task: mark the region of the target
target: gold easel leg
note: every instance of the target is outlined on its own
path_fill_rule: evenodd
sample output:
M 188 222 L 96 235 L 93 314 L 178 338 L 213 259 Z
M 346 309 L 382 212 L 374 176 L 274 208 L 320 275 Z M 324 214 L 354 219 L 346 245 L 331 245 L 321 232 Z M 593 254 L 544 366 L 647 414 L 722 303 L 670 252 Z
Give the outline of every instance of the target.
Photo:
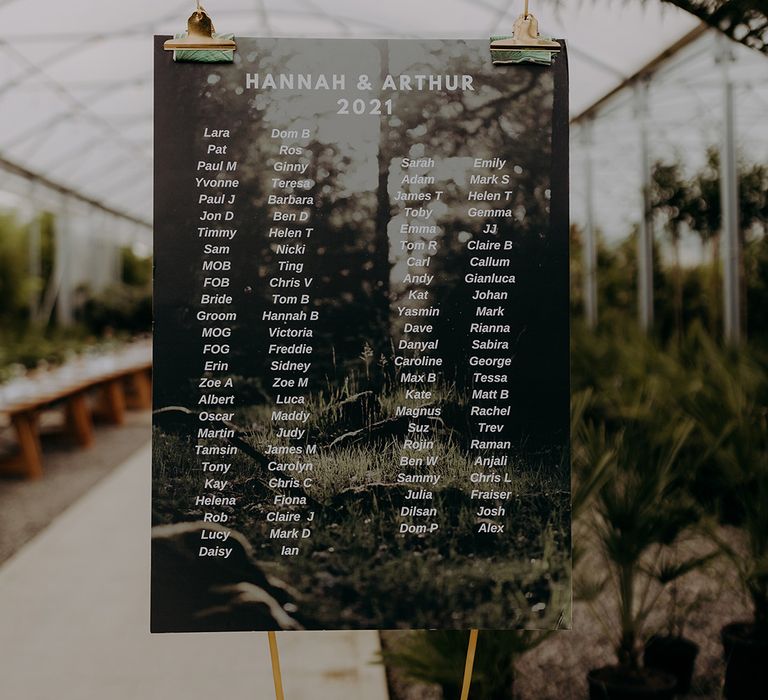
M 268 638 L 271 660 L 276 700 L 284 700 L 284 695 L 277 642 L 275 632 L 271 631 L 268 634 Z
M 478 635 L 478 629 L 471 629 L 470 634 L 464 672 L 461 700 L 468 700 L 474 664 Z

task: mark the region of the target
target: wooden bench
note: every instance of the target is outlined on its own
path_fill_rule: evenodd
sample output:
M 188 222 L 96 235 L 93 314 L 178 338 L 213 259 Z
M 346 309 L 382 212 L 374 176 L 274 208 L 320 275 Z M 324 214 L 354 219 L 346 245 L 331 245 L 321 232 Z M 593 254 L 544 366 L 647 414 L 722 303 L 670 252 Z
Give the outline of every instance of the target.
M 107 422 L 118 426 L 124 422 L 126 408 L 147 409 L 151 408 L 151 384 L 150 380 L 151 362 L 148 358 L 138 361 L 134 357 L 106 371 L 95 370 L 51 386 L 44 375 L 38 375 L 37 388 L 32 378 L 30 392 L 19 400 L 7 399 L 0 401 L 0 412 L 8 416 L 16 435 L 19 451 L 15 456 L 0 462 L 0 475 L 36 479 L 43 477 L 43 460 L 40 436 L 40 416 L 42 412 L 56 406 L 63 406 L 65 413 L 64 431 L 78 446 L 87 447 L 92 444 L 94 437 L 94 415 L 88 400 L 88 394 L 98 393 L 100 398 L 97 415 Z

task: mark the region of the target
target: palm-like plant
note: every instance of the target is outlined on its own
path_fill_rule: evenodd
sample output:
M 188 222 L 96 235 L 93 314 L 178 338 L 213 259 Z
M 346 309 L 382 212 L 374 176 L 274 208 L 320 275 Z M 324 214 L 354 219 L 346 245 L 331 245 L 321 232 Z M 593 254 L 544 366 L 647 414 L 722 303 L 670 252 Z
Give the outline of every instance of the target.
M 636 426 L 629 426 L 609 441 L 609 449 L 612 453 L 613 477 L 599 490 L 590 520 L 592 536 L 607 572 L 605 576 L 581 588 L 598 619 L 613 637 L 618 665 L 629 676 L 640 671 L 640 650 L 648 617 L 654 608 L 662 589 L 647 572 L 648 567 L 660 554 L 664 547 L 673 544 L 681 533 L 696 521 L 696 512 L 686 500 L 683 485 L 686 480 L 678 458 L 692 428 L 691 421 L 685 421 L 674 427 L 670 441 L 663 443 Z M 597 599 L 609 587 L 613 589 L 616 608 L 613 614 L 597 605 Z
M 764 53 L 768 53 L 768 10 L 763 0 L 663 0 L 692 14 L 708 25 L 718 29 L 732 39 Z
M 706 379 L 685 401 L 686 407 L 697 423 L 696 435 L 710 473 L 719 477 L 723 493 L 719 496 L 720 517 L 739 527 L 742 534 L 741 541 L 723 537 L 718 528 L 713 528 L 713 537 L 730 560 L 752 604 L 753 616 L 750 621 L 733 621 L 721 630 L 726 663 L 725 696 L 731 700 L 751 700 L 768 697 L 768 544 L 768 408 L 768 374 L 766 363 L 749 356 L 746 350 L 724 354 L 707 337 L 701 337 L 691 358 L 699 376 Z
M 759 638 L 768 640 L 768 375 L 764 364 L 745 354 L 724 355 L 709 338 L 701 336 L 695 356 L 700 376 L 707 378 L 685 401 L 686 410 L 696 419 L 696 436 L 713 471 L 721 475 L 723 483 L 728 485 L 730 508 L 727 518 L 738 525 L 744 536 L 743 548 L 717 537 L 722 549 L 730 557 L 751 600 L 754 612 L 754 632 Z
M 763 53 L 768 53 L 768 8 L 763 0 L 662 0 L 660 1 L 677 7 L 699 19 L 702 23 L 721 32 L 735 41 Z M 631 0 L 632 3 L 648 3 L 650 0 Z M 562 3 L 566 0 L 555 0 Z
M 385 661 L 403 670 L 406 675 L 414 680 L 440 685 L 445 700 L 454 700 L 460 697 L 469 633 L 454 631 L 421 631 L 409 633 L 392 651 L 385 651 L 383 655 Z M 522 655 L 537 645 L 547 637 L 547 632 L 524 630 L 481 632 L 478 637 L 478 643 L 472 678 L 472 698 L 479 700 L 507 700 L 512 697 L 515 677 L 515 662 Z

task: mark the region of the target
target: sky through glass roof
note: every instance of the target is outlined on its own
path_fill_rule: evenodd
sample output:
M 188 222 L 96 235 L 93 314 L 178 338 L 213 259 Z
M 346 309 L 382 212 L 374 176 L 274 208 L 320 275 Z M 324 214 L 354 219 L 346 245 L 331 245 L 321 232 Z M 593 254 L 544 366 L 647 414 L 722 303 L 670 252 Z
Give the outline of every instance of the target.
M 0 0 L 0 55 L 0 157 L 143 220 L 149 220 L 152 182 L 152 35 L 179 32 L 196 3 L 189 1 L 134 0 L 130 2 L 81 0 Z M 354 0 L 212 0 L 205 4 L 219 30 L 242 35 L 382 37 L 484 37 L 509 30 L 523 3 L 504 0 L 391 0 L 387 3 Z M 662 3 L 574 0 L 564 3 L 553 0 L 534 0 L 530 7 L 538 16 L 543 32 L 569 40 L 572 114 L 579 113 L 697 25 L 694 17 Z

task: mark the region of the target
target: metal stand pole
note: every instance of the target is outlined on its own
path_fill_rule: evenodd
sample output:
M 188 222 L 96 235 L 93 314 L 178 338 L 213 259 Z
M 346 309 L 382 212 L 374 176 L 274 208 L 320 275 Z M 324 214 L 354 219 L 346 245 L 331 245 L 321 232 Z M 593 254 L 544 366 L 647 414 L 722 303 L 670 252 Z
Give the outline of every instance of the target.
M 271 631 L 268 634 L 268 638 L 275 691 L 276 700 L 284 700 L 284 696 L 281 672 L 280 667 L 279 654 L 275 632 Z
M 477 643 L 478 633 L 478 629 L 472 629 L 470 632 L 467 654 L 465 664 L 463 683 L 462 687 L 461 700 L 468 700 L 472 677 Z
M 640 325 L 644 332 L 648 332 L 653 325 L 654 319 L 653 260 L 653 239 L 654 235 L 650 197 L 651 187 L 647 116 L 648 118 L 648 105 L 647 101 L 648 89 L 647 83 L 641 82 L 636 85 L 635 92 L 637 108 L 636 115 L 639 121 L 640 133 L 640 149 L 642 213 L 638 235 L 638 309 Z
M 728 64 L 734 60 L 726 41 L 723 42 L 723 53 L 719 59 L 722 69 L 724 83 L 722 137 L 720 153 L 720 182 L 722 229 L 721 239 L 723 267 L 723 280 L 724 340 L 730 344 L 737 344 L 742 337 L 741 319 L 740 256 L 738 182 L 735 141 L 734 91 Z
M 591 120 L 587 120 L 582 126 L 581 132 L 584 155 L 585 216 L 585 226 L 583 246 L 583 276 L 584 312 L 588 327 L 592 329 L 596 327 L 598 319 L 597 276 L 597 246 L 594 222 L 594 206 L 592 148 L 593 143 L 592 134 L 593 124 Z

